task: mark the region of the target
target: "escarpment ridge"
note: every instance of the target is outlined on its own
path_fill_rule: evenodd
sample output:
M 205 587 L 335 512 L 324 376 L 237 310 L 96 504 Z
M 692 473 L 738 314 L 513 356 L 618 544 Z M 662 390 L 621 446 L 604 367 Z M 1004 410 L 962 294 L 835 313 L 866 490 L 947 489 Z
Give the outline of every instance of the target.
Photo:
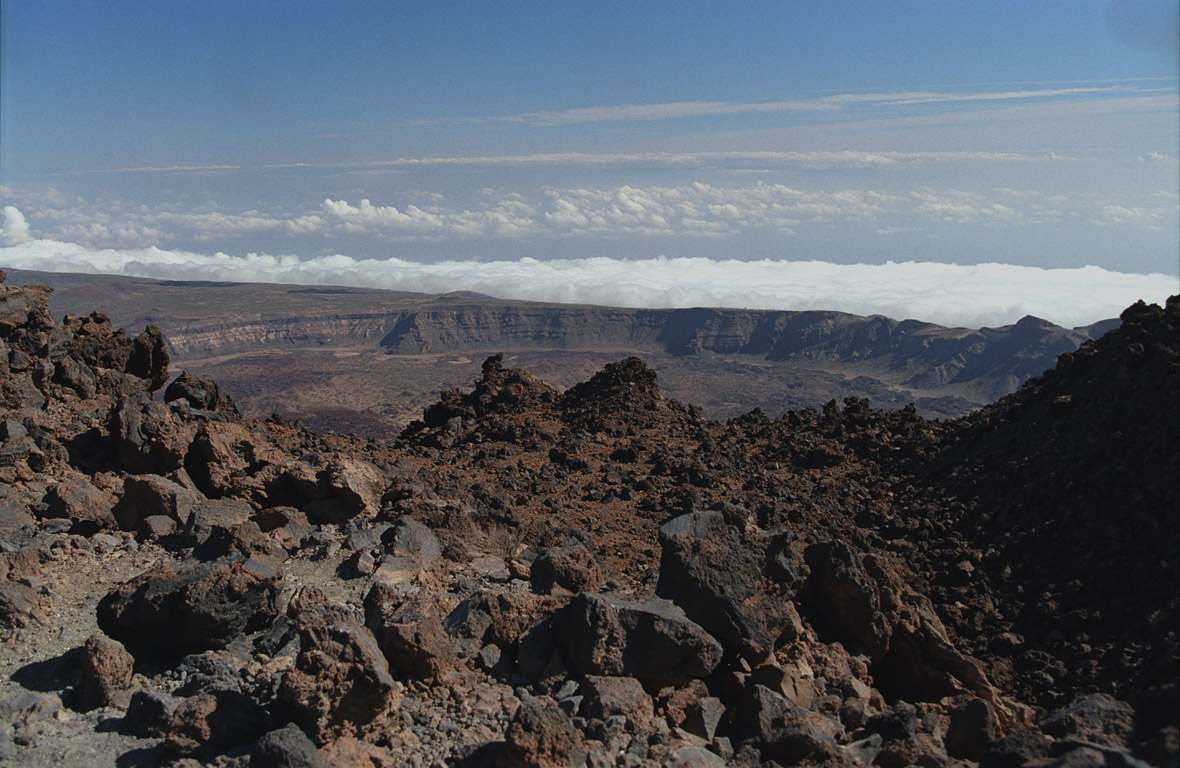
M 659 373 L 665 392 L 698 404 L 710 418 L 732 418 L 757 407 L 772 416 L 846 397 L 869 398 L 883 406 L 897 408 L 912 402 L 923 416 L 957 417 L 1008 394 L 1117 320 L 1069 330 L 1031 317 L 1001 328 L 948 328 L 925 322 L 824 311 L 788 312 L 733 309 L 635 309 L 503 301 L 465 291 L 437 296 L 349 288 L 142 280 L 104 276 L 16 273 L 25 282 L 46 282 L 59 288 L 51 298 L 55 312 L 86 313 L 96 304 L 110 308 L 114 324 L 138 329 L 150 322 L 160 328 L 174 360 L 197 375 L 215 378 L 237 396 L 244 411 L 260 417 L 275 412 L 327 429 L 391 438 L 427 406 L 438 391 L 461 385 L 477 374 L 480 358 L 497 351 L 562 387 L 573 385 L 610 360 L 638 354 Z
M 51 317 L 48 288 L 0 286 L 0 760 L 13 765 L 463 765 L 467 766 L 1130 765 L 1175 763 L 1179 751 L 1177 608 L 1180 299 L 1128 308 L 1120 325 L 1006 398 L 959 421 L 926 421 L 912 407 L 884 412 L 855 397 L 770 418 L 758 410 L 721 423 L 662 393 L 656 373 L 636 356 L 613 362 L 564 391 L 493 354 L 470 385 L 445 392 L 393 441 L 321 434 L 279 419 L 253 420 L 214 382 L 187 373 L 172 380 L 164 338 L 155 327 L 125 335 L 102 312 Z

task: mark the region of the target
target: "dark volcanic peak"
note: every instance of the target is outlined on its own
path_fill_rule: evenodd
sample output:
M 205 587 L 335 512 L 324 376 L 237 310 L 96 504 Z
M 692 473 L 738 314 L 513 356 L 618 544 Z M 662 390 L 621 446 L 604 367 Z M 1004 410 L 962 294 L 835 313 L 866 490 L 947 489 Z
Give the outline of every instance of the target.
M 1014 629 L 1025 638 L 1026 652 L 1017 658 L 1018 680 L 1033 694 L 1029 674 L 1049 674 L 1057 679 L 1057 702 L 1065 700 L 1067 690 L 1101 684 L 1105 690 L 1143 692 L 1158 681 L 1175 680 L 1180 673 L 1176 638 L 1180 582 L 1175 563 L 1180 540 L 1180 452 L 1180 306 L 1175 296 L 1164 308 L 1137 303 L 1122 314 L 1122 326 L 1060 358 L 1058 367 L 1030 381 L 1018 392 L 956 424 L 947 446 L 922 474 L 922 483 L 941 495 L 940 505 L 955 511 L 951 522 L 977 550 L 990 554 L 979 564 L 999 586 L 1000 609 L 1014 618 Z
M 500 437 L 520 435 L 519 429 L 532 429 L 542 414 L 552 409 L 558 398 L 557 390 L 523 370 L 503 368 L 503 355 L 496 355 L 484 360 L 481 377 L 468 394 L 453 390 L 442 393 L 438 402 L 426 409 L 422 420 L 411 423 L 403 433 L 402 438 L 415 443 L 442 446 L 477 438 L 481 440 L 508 430 Z
M 659 393 L 655 372 L 637 357 L 616 361 L 563 393 L 494 354 L 471 387 L 445 392 L 398 441 L 361 440 L 242 416 L 218 384 L 185 374 L 159 393 L 168 366 L 160 334 L 123 335 L 100 313 L 50 318 L 48 289 L 0 287 L 0 762 L 41 767 L 85 750 L 85 764 L 566 766 L 975 765 L 1174 765 L 1178 756 L 1177 575 L 1180 302 L 1128 308 L 1118 329 L 1062 358 L 1058 367 L 991 407 L 956 422 L 927 421 L 912 407 L 882 412 L 856 396 L 772 418 L 757 410 L 720 424 Z M 854 346 L 900 338 L 892 321 L 825 317 Z M 1058 331 L 1028 320 L 964 335 L 1046 338 Z M 711 315 L 719 337 L 739 338 L 737 316 Z

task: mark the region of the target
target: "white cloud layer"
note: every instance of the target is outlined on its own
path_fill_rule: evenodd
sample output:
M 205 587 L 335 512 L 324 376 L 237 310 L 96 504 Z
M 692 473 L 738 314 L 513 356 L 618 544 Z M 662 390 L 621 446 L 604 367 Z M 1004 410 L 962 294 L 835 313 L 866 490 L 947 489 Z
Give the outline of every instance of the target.
M 5 246 L 14 245 L 32 240 L 29 225 L 22 212 L 14 206 L 4 206 L 0 220 L 0 245 Z
M 792 310 L 824 309 L 925 320 L 951 326 L 999 326 L 1032 314 L 1071 328 L 1115 316 L 1137 299 L 1159 302 L 1180 291 L 1180 279 L 1171 275 L 1118 273 L 1097 267 L 1050 269 L 992 263 L 967 266 L 925 262 L 843 265 L 817 261 L 743 261 L 696 258 L 663 258 L 633 261 L 605 257 L 544 261 L 527 258 L 514 261 L 421 263 L 398 259 L 357 259 L 339 254 L 309 259 L 294 256 L 206 254 L 148 248 L 129 250 L 95 250 L 71 243 L 37 240 L 0 248 L 0 267 L 36 270 L 112 274 L 169 279 L 253 281 L 304 284 L 332 284 L 438 293 L 467 289 L 510 299 L 641 307 L 719 306 Z

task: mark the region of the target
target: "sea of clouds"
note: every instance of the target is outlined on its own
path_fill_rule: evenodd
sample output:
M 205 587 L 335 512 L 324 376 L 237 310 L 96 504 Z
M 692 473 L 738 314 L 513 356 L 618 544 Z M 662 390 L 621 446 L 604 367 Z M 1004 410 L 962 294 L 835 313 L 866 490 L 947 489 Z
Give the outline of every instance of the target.
M 0 267 L 60 272 L 100 273 L 174 280 L 203 280 L 351 286 L 435 293 L 468 290 L 508 299 L 639 307 L 683 307 L 704 306 L 791 310 L 823 309 L 924 320 L 950 326 L 1003 326 L 1031 314 L 1071 328 L 1115 316 L 1139 299 L 1160 303 L 1180 290 L 1180 280 L 1175 275 L 1118 273 L 1097 267 L 1050 269 L 994 263 L 965 265 L 925 262 L 891 262 L 883 264 L 837 264 L 819 261 L 745 261 L 699 258 L 616 259 L 607 257 L 553 260 L 451 261 L 424 263 L 400 259 L 357 259 L 342 254 L 303 259 L 296 256 L 207 254 L 155 248 L 127 249 L 94 249 L 67 242 L 37 239 L 0 248 Z

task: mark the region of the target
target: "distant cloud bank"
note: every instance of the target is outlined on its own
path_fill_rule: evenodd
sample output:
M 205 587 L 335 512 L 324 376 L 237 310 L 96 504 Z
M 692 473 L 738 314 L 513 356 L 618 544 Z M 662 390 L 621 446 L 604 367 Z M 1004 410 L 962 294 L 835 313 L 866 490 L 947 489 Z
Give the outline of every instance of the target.
M 10 246 L 29 241 L 33 239 L 31 235 L 29 225 L 22 212 L 14 206 L 9 205 L 4 207 L 0 213 L 0 246 Z
M 1071 328 L 1118 315 L 1126 306 L 1140 299 L 1160 303 L 1180 290 L 1180 279 L 1172 275 L 1119 273 L 1096 267 L 1049 269 L 993 263 L 966 266 L 927 262 L 843 265 L 819 261 L 742 261 L 699 258 L 615 259 L 605 257 L 543 261 L 527 258 L 514 261 L 420 263 L 401 259 L 358 259 L 340 254 L 307 259 L 294 256 L 206 254 L 155 248 L 97 250 L 71 243 L 48 240 L 12 242 L 7 236 L 21 231 L 20 222 L 4 221 L 7 246 L 0 248 L 0 267 L 61 272 L 104 273 L 164 279 L 242 281 L 353 286 L 436 293 L 468 289 L 508 299 L 641 307 L 709 306 L 791 310 L 823 309 L 924 320 L 950 326 L 1000 326 L 1031 314 Z

